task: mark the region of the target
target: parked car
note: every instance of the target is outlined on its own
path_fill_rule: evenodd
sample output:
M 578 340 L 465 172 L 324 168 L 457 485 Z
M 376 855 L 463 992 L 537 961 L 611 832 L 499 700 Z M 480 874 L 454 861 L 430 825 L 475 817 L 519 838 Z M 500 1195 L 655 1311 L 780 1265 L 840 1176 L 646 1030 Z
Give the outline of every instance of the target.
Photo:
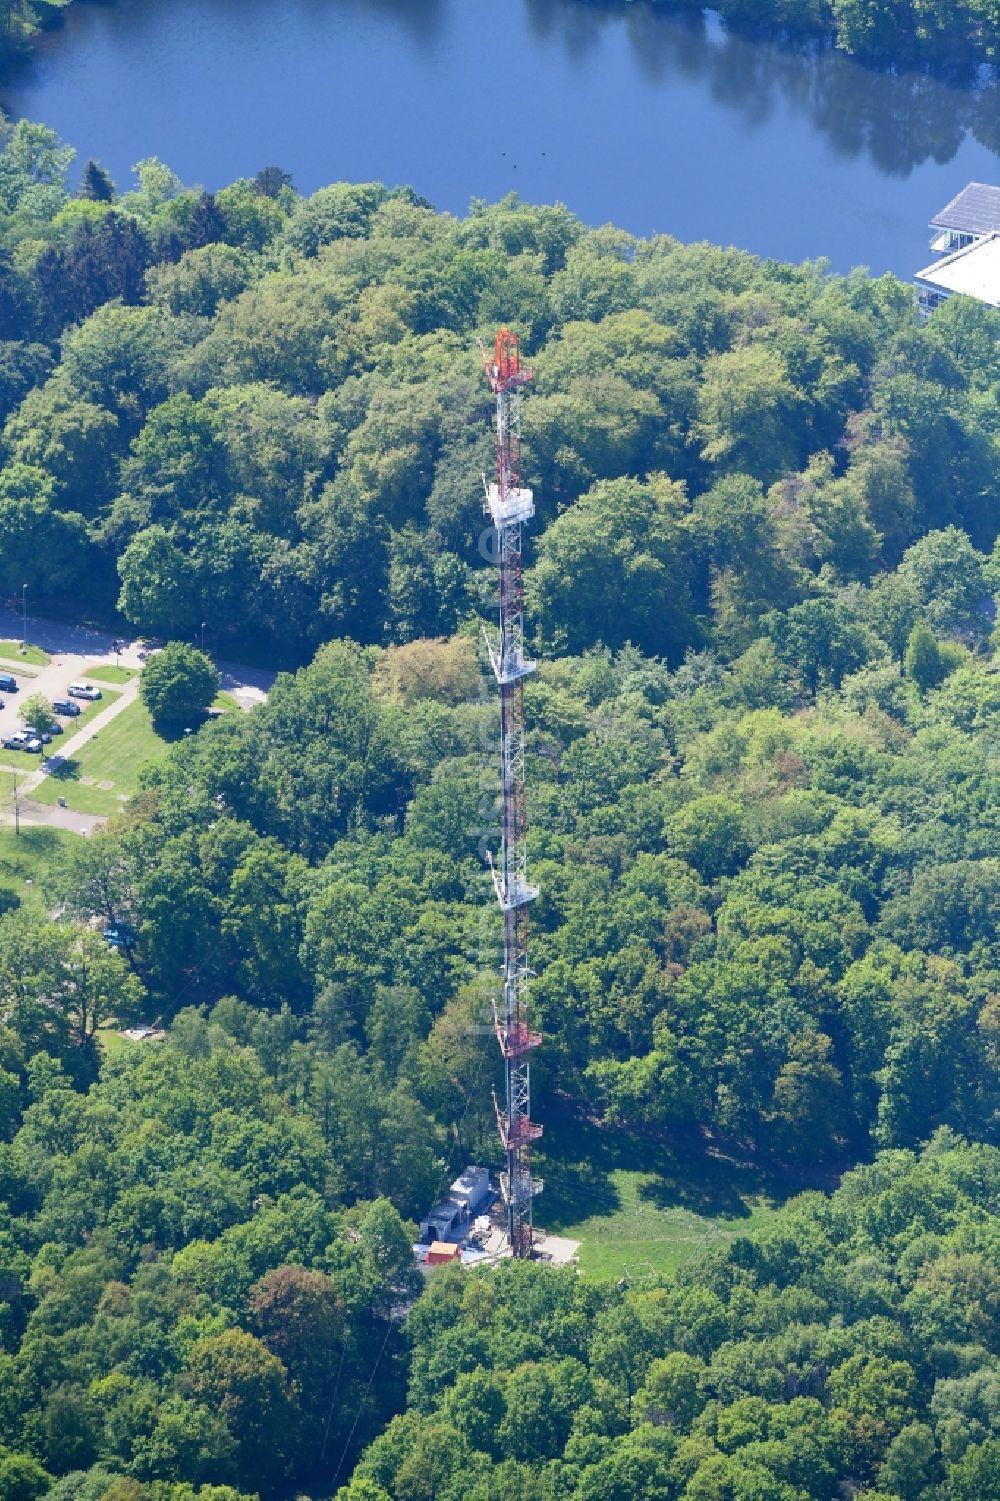
M 52 708 L 54 713 L 66 716 L 77 716 L 82 712 L 80 706 L 71 699 L 57 699 L 52 701 Z
M 98 700 L 102 698 L 101 689 L 92 684 L 84 682 L 75 682 L 68 685 L 67 693 L 72 698 L 77 698 L 89 700 Z
M 15 732 L 2 740 L 3 748 L 31 753 L 39 753 L 42 748 L 42 742 L 26 730 Z
M 25 725 L 24 732 L 27 736 L 37 739 L 43 744 L 51 743 L 52 735 L 49 731 L 43 731 L 32 725 Z
M 129 924 L 122 922 L 107 926 L 103 931 L 103 937 L 108 946 L 118 951 L 127 951 L 134 947 L 135 939 L 135 933 Z
M 18 692 L 18 685 L 15 678 L 8 674 L 0 674 L 0 689 L 9 692 L 14 693 Z

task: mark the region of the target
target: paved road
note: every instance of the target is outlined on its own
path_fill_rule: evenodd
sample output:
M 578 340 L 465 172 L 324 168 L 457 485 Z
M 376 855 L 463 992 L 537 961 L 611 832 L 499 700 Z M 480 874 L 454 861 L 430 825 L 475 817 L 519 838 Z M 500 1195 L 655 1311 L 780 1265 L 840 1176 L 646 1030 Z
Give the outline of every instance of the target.
M 19 694 L 0 692 L 5 707 L 0 712 L 0 733 L 5 735 L 23 727 L 19 714 L 21 704 L 30 696 L 39 693 L 48 700 L 67 697 L 68 683 L 84 678 L 83 667 L 95 664 L 93 654 L 82 658 L 53 655 L 46 666 L 23 666 L 4 658 L 0 660 L 0 672 L 10 671 L 17 678 Z M 63 721 L 65 735 L 58 737 L 61 750 L 73 734 L 72 721 Z M 129 701 L 134 700 L 139 679 L 135 677 L 122 687 L 132 689 Z M 118 691 L 119 685 L 96 684 Z M 0 749 L 0 761 L 4 755 Z M 86 706 L 81 700 L 81 709 Z M 122 663 L 126 665 L 123 653 Z
M 116 656 L 114 636 L 84 627 L 49 622 L 28 616 L 28 641 L 49 653 L 50 661 L 42 666 L 0 658 L 0 670 L 12 673 L 18 681 L 19 694 L 0 693 L 5 705 L 0 711 L 0 733 L 7 734 L 21 727 L 18 711 L 19 705 L 28 694 L 40 693 L 49 700 L 66 696 L 68 683 L 86 678 L 86 667 L 102 663 L 122 665 L 137 670 L 142 666 L 139 641 L 123 643 L 121 652 Z M 8 609 L 0 608 L 0 640 L 21 640 L 22 618 Z
M 72 809 L 26 800 L 21 803 L 19 818 L 21 826 L 45 826 L 57 828 L 87 836 L 107 822 L 106 816 L 80 813 Z M 10 826 L 14 824 L 14 817 L 10 812 L 1 821 Z
M 137 676 L 124 685 L 119 695 L 77 733 L 67 730 L 57 751 L 42 759 L 38 767 L 19 780 L 18 793 L 21 800 L 18 817 L 21 824 L 57 827 L 86 836 L 107 821 L 106 817 L 80 813 L 57 804 L 48 805 L 31 800 L 30 793 L 63 762 L 72 759 L 80 749 L 137 699 L 140 681 Z M 9 825 L 15 822 L 13 807 L 7 810 L 2 821 Z
M 27 618 L 27 640 L 51 654 L 85 657 L 90 661 L 113 657 L 115 636 L 111 633 L 94 627 L 51 621 L 29 614 Z M 0 605 L 0 639 L 21 641 L 23 620 L 19 611 Z M 129 661 L 124 653 L 121 660 L 124 665 L 140 666 L 138 658 Z M 130 643 L 128 649 L 138 649 L 138 643 Z
M 115 655 L 115 637 L 112 633 L 96 628 L 51 621 L 28 614 L 27 622 L 28 640 L 50 654 L 57 676 L 65 677 L 67 682 L 81 676 L 84 666 L 98 661 L 119 662 L 124 666 L 138 669 L 142 667 L 141 639 L 123 640 L 121 654 Z M 244 709 L 265 700 L 276 676 L 274 671 L 220 659 L 217 663 L 222 679 L 222 688 L 233 695 Z M 14 610 L 0 605 L 0 639 L 21 641 L 23 617 Z M 26 675 L 27 691 L 49 691 L 45 685 Z M 32 668 L 29 663 L 25 673 L 40 674 L 50 669 Z M 66 691 L 64 681 L 54 695 L 61 696 Z M 13 662 L 8 670 L 18 674 L 18 665 Z
M 221 675 L 221 688 L 232 695 L 244 711 L 265 701 L 276 676 L 275 672 L 220 660 L 215 663 Z

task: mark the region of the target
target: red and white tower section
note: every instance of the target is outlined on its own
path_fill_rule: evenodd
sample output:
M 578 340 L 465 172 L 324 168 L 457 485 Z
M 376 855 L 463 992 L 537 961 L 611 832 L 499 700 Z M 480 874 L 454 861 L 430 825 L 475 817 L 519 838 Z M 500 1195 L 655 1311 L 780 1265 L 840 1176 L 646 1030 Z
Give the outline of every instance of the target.
M 520 395 L 532 372 L 521 368 L 518 336 L 505 328 L 496 333 L 492 353 L 479 341 L 488 380 L 496 399 L 496 476 L 486 487 L 486 508 L 495 528 L 499 586 L 499 629 L 487 633 L 487 647 L 500 690 L 501 724 L 501 841 L 498 861 L 493 865 L 493 880 L 503 919 L 503 1007 L 494 1002 L 495 1029 L 505 1067 L 505 1100 L 495 1099 L 498 1125 L 506 1163 L 501 1179 L 511 1254 L 517 1258 L 530 1257 L 532 1247 L 532 1200 L 542 1185 L 531 1173 L 531 1144 L 541 1136 L 543 1127 L 531 1121 L 529 1056 L 542 1037 L 530 1029 L 528 1010 L 528 907 L 539 891 L 527 881 L 523 681 L 536 667 L 524 655 L 521 527 L 534 515 L 533 492 L 522 484 L 520 444 Z

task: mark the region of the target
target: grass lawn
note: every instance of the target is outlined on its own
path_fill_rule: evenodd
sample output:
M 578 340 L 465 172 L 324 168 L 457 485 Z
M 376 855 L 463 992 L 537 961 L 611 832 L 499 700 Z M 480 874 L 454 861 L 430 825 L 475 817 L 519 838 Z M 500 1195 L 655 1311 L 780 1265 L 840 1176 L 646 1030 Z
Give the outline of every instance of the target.
M 105 1058 L 112 1058 L 125 1051 L 136 1048 L 139 1044 L 121 1035 L 118 1021 L 113 1021 L 99 1025 L 97 1034 L 101 1052 Z
M 0 768 L 9 772 L 16 770 L 23 780 L 25 775 L 38 769 L 45 753 L 45 747 L 41 753 L 30 753 L 23 751 L 16 751 L 0 746 Z M 64 737 L 54 737 L 52 744 L 54 750 L 56 740 Z
M 24 654 L 20 653 L 20 641 L 0 640 L 0 657 L 16 662 L 43 667 L 49 663 L 50 657 L 44 650 L 28 643 Z
M 23 900 L 34 892 L 48 902 L 50 895 L 50 887 L 64 860 L 67 850 L 75 849 L 79 842 L 78 836 L 68 831 L 45 827 L 24 827 L 18 836 L 12 827 L 0 827 L 0 885 L 13 887 Z M 25 884 L 29 879 L 33 884 L 30 889 Z
M 659 1136 L 640 1137 L 563 1113 L 557 1108 L 547 1118 L 536 1170 L 546 1183 L 535 1210 L 539 1228 L 580 1241 L 580 1269 L 593 1278 L 640 1281 L 643 1276 L 669 1274 L 705 1247 L 729 1240 L 761 1225 L 785 1199 L 818 1183 L 777 1175 L 767 1177 L 752 1164 L 726 1156 L 698 1138 L 682 1145 L 669 1145 Z
M 223 690 L 218 693 L 212 703 L 209 712 L 216 711 L 221 713 L 235 710 L 239 710 L 239 704 L 233 695 Z
M 136 675 L 136 669 L 113 665 L 100 664 L 86 667 L 83 672 L 82 681 L 93 680 L 101 683 L 122 684 L 126 683 Z
M 657 1175 L 618 1168 L 609 1174 L 609 1184 L 616 1202 L 614 1208 L 559 1229 L 559 1233 L 581 1242 L 579 1258 L 582 1270 L 595 1278 L 616 1280 L 627 1274 L 633 1282 L 652 1274 L 671 1273 L 703 1247 L 722 1242 L 759 1225 L 774 1210 L 763 1202 L 743 1201 L 741 1214 L 734 1218 L 709 1216 L 679 1205 L 662 1205 L 658 1202 L 660 1183 Z M 541 1225 L 550 1229 L 543 1193 L 536 1211 Z
M 116 1019 L 111 1019 L 100 1024 L 97 1031 L 97 1040 L 104 1059 L 113 1059 L 128 1053 L 134 1054 L 140 1049 L 158 1045 L 158 1041 L 154 1042 L 130 1039 L 122 1035 L 121 1028 L 126 1025 L 133 1026 L 140 1024 L 135 1021 L 126 1023 Z
M 139 700 L 130 705 L 56 771 L 48 775 L 32 795 L 37 801 L 52 804 L 61 796 L 70 808 L 78 812 L 107 815 L 117 812 L 135 789 L 138 769 L 142 763 L 160 754 L 168 744 L 154 729 L 147 710 Z

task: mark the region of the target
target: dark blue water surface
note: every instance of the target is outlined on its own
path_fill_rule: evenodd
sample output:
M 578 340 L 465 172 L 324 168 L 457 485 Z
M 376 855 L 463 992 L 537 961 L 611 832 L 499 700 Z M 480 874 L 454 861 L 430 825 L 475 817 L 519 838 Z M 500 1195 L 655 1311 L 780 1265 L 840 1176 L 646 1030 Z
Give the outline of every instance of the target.
M 1000 181 L 1000 93 L 994 85 L 973 93 L 921 77 L 880 75 L 835 54 L 730 35 L 714 20 L 666 15 L 640 1 L 607 9 L 565 0 L 126 0 L 73 5 L 64 27 L 43 39 L 33 63 L 0 87 L 4 108 L 49 123 L 85 157 L 98 157 L 123 187 L 135 160 L 157 154 L 186 180 L 213 188 L 272 163 L 287 169 L 302 192 L 339 178 L 408 182 L 441 208 L 463 213 L 473 195 L 493 200 L 514 188 L 532 201 L 563 201 L 586 221 L 734 244 L 785 259 L 826 256 L 839 271 L 860 264 L 908 276 L 926 260 L 927 220 L 968 179 Z

